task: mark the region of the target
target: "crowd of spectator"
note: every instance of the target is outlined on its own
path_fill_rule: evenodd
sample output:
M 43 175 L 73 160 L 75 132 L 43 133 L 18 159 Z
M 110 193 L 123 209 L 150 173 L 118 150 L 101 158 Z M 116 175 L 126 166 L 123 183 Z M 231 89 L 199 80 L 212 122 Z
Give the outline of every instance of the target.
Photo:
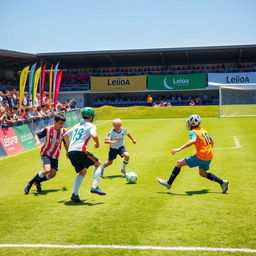
M 8 127 L 28 122 L 32 120 L 34 121 L 43 118 L 47 118 L 53 116 L 57 112 L 66 112 L 71 111 L 76 109 L 76 103 L 74 99 L 62 103 L 58 102 L 54 110 L 53 105 L 50 101 L 48 94 L 44 96 L 41 103 L 39 92 L 37 94 L 33 105 L 29 96 L 27 92 L 25 92 L 21 103 L 22 103 L 20 108 L 20 103 L 19 92 L 14 88 L 9 91 L 7 90 L 0 91 L 0 127 Z
M 152 106 L 155 107 L 181 106 L 186 106 L 191 105 L 189 106 L 202 105 L 214 105 L 218 104 L 218 95 L 208 95 L 206 94 L 198 96 L 172 95 L 168 95 L 160 95 L 152 96 Z M 94 107 L 99 107 L 104 105 L 119 106 L 135 106 L 133 105 L 147 106 L 148 104 L 147 99 L 147 95 L 137 95 L 135 96 L 114 96 L 100 97 L 96 97 L 93 103 Z
M 90 76 L 113 76 L 136 75 L 160 75 L 183 74 L 203 73 L 207 72 L 218 73 L 243 72 L 256 72 L 256 63 L 251 63 L 249 64 L 234 64 L 196 65 L 180 65 L 158 66 L 139 67 L 109 68 L 98 68 L 76 69 L 72 69 L 64 70 L 62 82 L 60 89 L 62 91 L 81 91 L 90 90 Z M 0 88 L 16 88 L 18 91 L 18 79 L 9 80 L 1 79 L 0 77 Z M 48 79 L 46 79 L 46 89 L 48 89 L 48 85 L 47 83 Z

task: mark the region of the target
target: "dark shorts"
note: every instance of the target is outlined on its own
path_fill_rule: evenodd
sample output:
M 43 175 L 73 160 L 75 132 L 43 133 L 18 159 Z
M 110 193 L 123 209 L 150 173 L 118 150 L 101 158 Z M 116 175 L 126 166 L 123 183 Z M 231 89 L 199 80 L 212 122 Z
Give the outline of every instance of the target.
M 58 160 L 52 158 L 46 155 L 41 155 L 41 157 L 43 165 L 49 165 L 51 166 L 51 170 L 52 169 L 58 170 Z
M 78 173 L 84 169 L 86 168 L 86 169 L 90 166 L 95 164 L 95 163 L 99 161 L 99 159 L 95 156 L 92 154 L 88 152 L 76 151 L 70 151 L 69 153 L 68 151 L 68 156 L 72 164 L 75 168 L 75 171 Z
M 116 158 L 118 154 L 122 157 L 122 154 L 125 152 L 127 152 L 125 147 L 123 146 L 117 149 L 111 148 L 110 147 L 109 153 L 108 160 L 111 161 L 115 159 L 116 159 Z

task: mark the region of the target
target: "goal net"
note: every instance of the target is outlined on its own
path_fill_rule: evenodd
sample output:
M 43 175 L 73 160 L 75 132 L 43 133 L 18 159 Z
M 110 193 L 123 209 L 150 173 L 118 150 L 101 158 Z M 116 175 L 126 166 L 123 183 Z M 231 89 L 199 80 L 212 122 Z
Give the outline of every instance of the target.
M 250 116 L 256 116 L 256 84 L 226 84 L 208 83 L 219 87 L 219 117 L 229 117 Z

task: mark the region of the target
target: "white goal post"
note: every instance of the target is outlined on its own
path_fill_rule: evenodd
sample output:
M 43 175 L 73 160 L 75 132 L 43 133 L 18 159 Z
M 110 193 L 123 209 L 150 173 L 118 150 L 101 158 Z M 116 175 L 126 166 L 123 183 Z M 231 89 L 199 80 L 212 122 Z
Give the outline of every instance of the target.
M 209 85 L 218 86 L 219 90 L 219 117 L 243 117 L 256 116 L 256 84 L 252 83 L 248 84 L 224 84 L 209 82 Z

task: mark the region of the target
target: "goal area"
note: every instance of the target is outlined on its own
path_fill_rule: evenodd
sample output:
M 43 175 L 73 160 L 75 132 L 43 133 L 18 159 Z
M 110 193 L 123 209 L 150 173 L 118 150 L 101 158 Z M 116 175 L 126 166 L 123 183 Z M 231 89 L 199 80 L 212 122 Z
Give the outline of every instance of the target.
M 227 84 L 209 83 L 210 85 L 214 85 L 219 87 L 219 117 L 245 117 L 256 116 L 256 84 Z

